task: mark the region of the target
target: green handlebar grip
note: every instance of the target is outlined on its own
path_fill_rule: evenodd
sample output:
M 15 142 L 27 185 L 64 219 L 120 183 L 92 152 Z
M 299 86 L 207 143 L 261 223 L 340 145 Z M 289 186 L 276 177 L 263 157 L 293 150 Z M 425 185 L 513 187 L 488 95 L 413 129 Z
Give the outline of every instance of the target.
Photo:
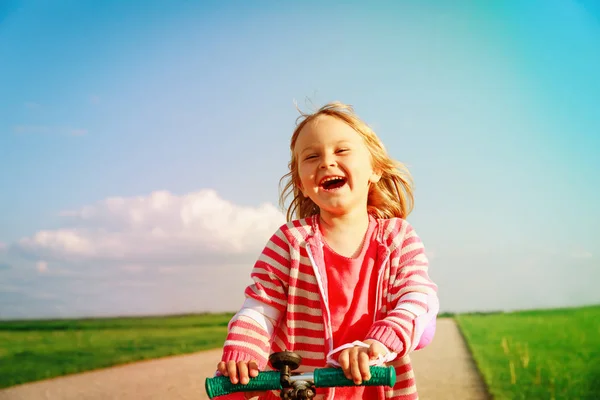
M 223 376 L 218 376 L 206 379 L 205 384 L 206 392 L 210 399 L 215 397 L 237 392 L 277 390 L 281 390 L 280 375 L 280 371 L 264 371 L 259 373 L 257 377 L 250 378 L 249 383 L 245 385 L 239 383 L 237 384 L 232 384 L 229 377 Z
M 238 392 L 258 391 L 281 390 L 280 371 L 262 371 L 255 377 L 250 379 L 248 384 L 244 385 L 240 384 L 232 384 L 228 376 L 218 376 L 206 379 L 205 384 L 205 389 L 207 394 L 210 399 L 220 396 Z M 313 371 L 314 387 L 333 387 L 356 386 L 354 382 L 346 378 L 343 372 L 340 368 L 318 368 Z M 360 386 L 386 386 L 393 387 L 396 381 L 396 373 L 394 367 L 380 367 L 370 366 L 371 378 L 367 381 L 363 381 Z
M 342 370 L 338 368 L 323 368 L 314 370 L 314 381 L 315 387 L 330 387 L 357 386 L 353 381 L 346 378 Z M 393 387 L 396 381 L 396 373 L 394 367 L 391 366 L 385 367 L 370 366 L 371 378 L 367 381 L 363 381 L 360 386 L 386 386 Z

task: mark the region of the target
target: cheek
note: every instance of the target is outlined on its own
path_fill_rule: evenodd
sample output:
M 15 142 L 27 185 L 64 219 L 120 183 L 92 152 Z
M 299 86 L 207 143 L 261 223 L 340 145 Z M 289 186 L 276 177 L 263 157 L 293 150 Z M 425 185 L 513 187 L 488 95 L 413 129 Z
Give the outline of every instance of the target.
M 302 189 L 306 188 L 307 185 L 309 181 L 309 176 L 308 178 L 306 169 L 304 169 L 300 167 L 301 168 L 298 168 L 298 178 L 299 187 Z
M 359 160 L 356 160 L 355 164 L 355 168 L 358 168 L 364 175 L 369 176 L 370 176 L 373 170 L 373 166 L 370 158 L 368 154 L 364 154 Z
M 298 174 L 301 181 L 305 181 L 310 179 L 312 176 L 312 170 L 305 165 L 298 167 Z

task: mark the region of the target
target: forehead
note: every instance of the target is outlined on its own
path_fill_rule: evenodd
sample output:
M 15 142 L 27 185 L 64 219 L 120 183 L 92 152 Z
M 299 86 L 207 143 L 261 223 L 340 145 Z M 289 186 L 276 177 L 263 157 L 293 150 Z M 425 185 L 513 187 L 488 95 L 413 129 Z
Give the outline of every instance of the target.
M 305 148 L 314 145 L 344 141 L 365 144 L 360 134 L 354 128 L 344 121 L 338 118 L 332 116 L 324 115 L 316 118 L 308 122 L 300 131 L 296 140 L 295 149 L 300 152 Z

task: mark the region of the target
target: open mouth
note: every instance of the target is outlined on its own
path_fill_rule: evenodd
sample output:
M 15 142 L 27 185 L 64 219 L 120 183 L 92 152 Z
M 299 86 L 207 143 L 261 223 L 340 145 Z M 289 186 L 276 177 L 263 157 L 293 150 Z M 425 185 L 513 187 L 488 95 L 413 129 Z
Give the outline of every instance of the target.
M 345 185 L 347 181 L 348 180 L 344 177 L 339 176 L 335 176 L 333 177 L 329 177 L 325 178 L 321 181 L 319 186 L 325 190 L 333 190 L 338 189 Z

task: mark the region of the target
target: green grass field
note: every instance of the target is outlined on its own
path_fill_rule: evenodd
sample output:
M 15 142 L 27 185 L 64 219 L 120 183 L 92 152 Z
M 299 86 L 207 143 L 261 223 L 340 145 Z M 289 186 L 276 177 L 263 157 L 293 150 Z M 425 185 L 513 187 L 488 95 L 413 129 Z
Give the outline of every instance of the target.
M 37 380 L 140 360 L 192 352 L 221 346 L 225 337 L 227 324 L 233 314 L 208 314 L 200 315 L 142 318 L 124 318 L 38 321 L 0 321 L 0 388 Z
M 482 314 L 462 314 L 445 316 L 455 318 L 464 334 L 484 379 L 495 400 L 511 399 L 600 399 L 600 306 L 571 309 Z M 220 347 L 225 337 L 227 323 L 233 314 L 207 314 L 185 316 L 37 321 L 0 321 L 0 388 L 37 380 L 140 360 L 179 354 Z
M 600 306 L 542 311 L 529 311 L 483 315 L 458 315 L 454 317 L 461 328 L 477 364 L 495 400 L 512 399 L 570 399 L 600 399 Z

